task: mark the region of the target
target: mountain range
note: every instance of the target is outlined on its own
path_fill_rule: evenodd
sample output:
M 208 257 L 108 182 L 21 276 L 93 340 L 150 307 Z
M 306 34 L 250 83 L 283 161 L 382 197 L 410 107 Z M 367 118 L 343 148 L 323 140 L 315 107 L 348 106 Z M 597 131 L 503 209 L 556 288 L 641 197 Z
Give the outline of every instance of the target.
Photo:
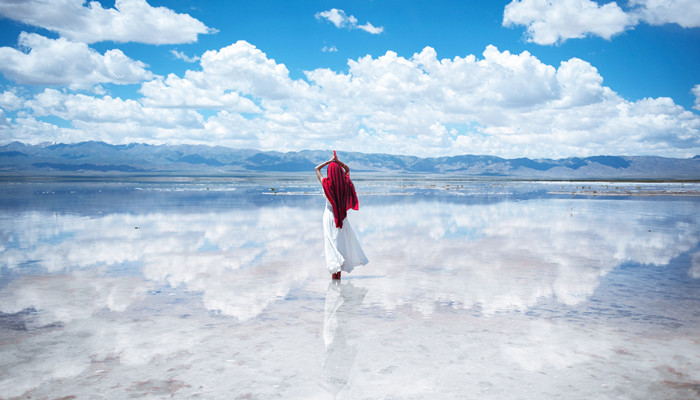
M 308 150 L 292 152 L 261 151 L 249 149 L 234 149 L 218 146 L 192 145 L 156 145 L 140 144 L 114 145 L 101 142 L 90 141 L 70 144 L 46 144 L 32 145 L 16 142 L 0 146 L 0 175 L 113 175 L 146 174 L 221 175 L 247 173 L 312 171 L 314 166 L 330 158 L 331 150 L 316 151 Z M 523 158 L 507 159 L 494 156 L 465 155 L 425 158 L 377 153 L 342 152 L 341 157 L 354 172 L 396 174 L 443 174 L 479 177 L 497 177 L 522 179 L 700 179 L 700 156 L 684 159 L 649 156 L 610 156 L 574 157 L 558 159 L 535 159 Z

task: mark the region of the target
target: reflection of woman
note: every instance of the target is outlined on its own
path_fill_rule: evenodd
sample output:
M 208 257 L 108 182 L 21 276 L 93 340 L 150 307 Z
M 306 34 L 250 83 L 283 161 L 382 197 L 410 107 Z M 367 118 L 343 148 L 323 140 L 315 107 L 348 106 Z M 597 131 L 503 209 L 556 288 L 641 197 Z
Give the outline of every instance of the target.
M 333 158 L 315 167 L 316 174 L 323 187 L 327 201 L 323 219 L 325 254 L 327 267 L 333 279 L 339 279 L 342 271 L 351 272 L 355 266 L 368 264 L 368 261 L 355 234 L 346 218 L 348 209 L 358 210 L 359 204 L 354 186 L 349 176 L 349 169 L 347 165 L 339 161 L 334 151 Z M 321 169 L 328 165 L 326 178 L 322 176 Z
M 354 287 L 349 281 L 343 284 L 336 280 L 329 283 L 326 296 L 323 330 L 323 337 L 326 350 L 326 358 L 323 364 L 323 371 L 322 375 L 326 384 L 326 388 L 336 397 L 343 388 L 348 385 L 352 368 L 356 355 L 356 348 L 348 341 L 345 330 L 352 326 L 352 319 L 367 293 L 367 289 L 360 287 Z

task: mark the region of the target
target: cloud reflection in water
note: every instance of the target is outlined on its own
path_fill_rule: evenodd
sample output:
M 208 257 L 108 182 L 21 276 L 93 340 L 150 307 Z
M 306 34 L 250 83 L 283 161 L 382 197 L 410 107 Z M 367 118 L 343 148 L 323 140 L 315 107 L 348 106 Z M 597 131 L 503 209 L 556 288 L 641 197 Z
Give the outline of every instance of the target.
M 697 229 L 688 228 L 700 225 L 693 203 L 675 203 L 671 215 L 651 216 L 648 208 L 666 203 L 643 201 L 617 201 L 575 202 L 562 200 L 473 205 L 432 201 L 363 207 L 360 213 L 350 215 L 373 262 L 355 273 L 383 275 L 392 279 L 370 281 L 369 285 L 378 285 L 368 300 L 390 310 L 405 303 L 429 315 L 440 302 L 462 309 L 478 305 L 485 314 L 509 310 L 525 310 L 542 298 L 551 297 L 569 306 L 584 302 L 597 288 L 600 277 L 624 262 L 665 266 L 671 259 L 694 248 L 700 239 Z M 201 293 L 205 307 L 244 320 L 256 317 L 271 302 L 285 297 L 293 285 L 300 285 L 310 277 L 323 277 L 320 221 L 321 209 L 283 206 L 198 213 L 111 214 L 92 218 L 58 214 L 42 216 L 32 211 L 4 221 L 4 232 L 11 232 L 4 246 L 3 266 L 20 274 L 26 265 L 53 274 L 66 274 L 68 284 L 51 279 L 11 282 L 1 293 L 3 312 L 16 312 L 32 307 L 47 311 L 63 321 L 105 307 L 114 311 L 124 311 L 132 298 L 164 285 Z M 48 300 L 65 285 L 85 285 L 93 287 L 70 290 L 82 309 L 64 308 L 62 299 Z M 127 291 L 120 274 L 143 278 L 141 284 L 130 283 Z M 90 272 L 91 279 L 80 278 Z
M 666 203 L 643 201 L 605 201 L 534 200 L 525 202 L 473 205 L 433 202 L 376 207 L 363 210 L 362 223 L 358 226 L 363 242 L 369 243 L 373 266 L 380 265 L 382 273 L 391 278 L 380 282 L 380 287 L 372 288 L 373 281 L 368 282 L 371 293 L 369 300 L 390 310 L 406 303 L 426 314 L 432 313 L 437 303 L 445 303 L 458 308 L 470 308 L 478 305 L 485 314 L 510 310 L 525 310 L 542 298 L 550 297 L 568 305 L 580 304 L 598 288 L 600 277 L 625 262 L 665 266 L 673 258 L 694 248 L 700 239 L 700 218 L 693 203 Z M 406 273 L 411 270 L 421 270 L 421 273 Z
M 353 311 L 341 311 L 346 297 L 342 289 L 355 288 L 349 297 L 379 315 L 396 314 L 407 308 L 436 323 L 437 329 L 412 320 L 394 333 L 407 342 L 421 342 L 422 334 L 448 338 L 495 328 L 504 322 L 514 329 L 507 343 L 480 338 L 497 350 L 488 357 L 502 357 L 528 371 L 538 371 L 547 366 L 567 367 L 591 361 L 591 353 L 613 358 L 622 340 L 610 329 L 586 333 L 569 324 L 540 320 L 521 321 L 515 317 L 548 300 L 569 308 L 584 304 L 595 294 L 605 276 L 627 263 L 665 267 L 675 259 L 693 250 L 685 275 L 696 280 L 700 217 L 695 202 L 635 200 L 577 200 L 551 198 L 471 204 L 467 201 L 417 198 L 394 202 L 368 198 L 350 217 L 371 263 L 348 275 L 340 287 L 332 286 L 323 263 L 320 201 L 316 197 L 290 204 L 274 200 L 256 207 L 216 204 L 202 211 L 190 206 L 185 213 L 176 208 L 88 215 L 30 210 L 0 216 L 3 277 L 0 288 L 0 311 L 4 320 L 0 365 L 7 372 L 0 382 L 0 391 L 14 397 L 54 379 L 70 379 L 105 371 L 130 382 L 138 382 L 144 367 L 164 382 L 186 382 L 194 393 L 219 393 L 208 376 L 229 377 L 225 388 L 239 390 L 262 376 L 278 376 L 294 362 L 297 369 L 287 379 L 298 382 L 317 372 L 333 384 L 332 393 L 347 386 L 354 367 L 383 373 L 377 380 L 401 377 L 413 383 L 431 375 L 422 367 L 423 378 L 399 367 L 422 353 L 395 353 L 394 365 L 386 365 L 386 358 L 371 358 L 373 345 L 342 340 L 350 333 L 372 325 L 361 318 L 347 319 Z M 314 389 L 277 383 L 302 397 Z M 472 328 L 449 314 L 467 310 Z M 430 353 L 449 360 L 454 354 L 438 346 Z M 276 388 L 262 384 L 249 390 L 259 394 Z M 362 393 L 362 388 L 353 386 L 350 393 Z M 176 383 L 165 387 L 183 391 Z M 589 339 L 601 334 L 607 341 Z M 208 356 L 217 362 L 202 363 Z

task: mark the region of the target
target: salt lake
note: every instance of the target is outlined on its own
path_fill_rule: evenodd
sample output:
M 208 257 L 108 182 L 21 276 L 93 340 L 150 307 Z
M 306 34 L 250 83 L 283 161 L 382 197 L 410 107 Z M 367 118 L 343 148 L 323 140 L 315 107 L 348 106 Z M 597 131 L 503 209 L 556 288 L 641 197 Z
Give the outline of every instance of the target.
M 107 181 L 79 180 L 5 180 L 0 186 L 0 398 L 56 398 L 353 399 L 687 399 L 700 397 L 700 184 L 684 182 L 542 182 L 454 179 L 447 177 L 354 177 L 361 208 L 348 216 L 371 263 L 332 282 L 324 263 L 321 221 L 325 201 L 319 183 L 310 175 L 289 177 L 255 176 L 228 178 L 137 178 Z

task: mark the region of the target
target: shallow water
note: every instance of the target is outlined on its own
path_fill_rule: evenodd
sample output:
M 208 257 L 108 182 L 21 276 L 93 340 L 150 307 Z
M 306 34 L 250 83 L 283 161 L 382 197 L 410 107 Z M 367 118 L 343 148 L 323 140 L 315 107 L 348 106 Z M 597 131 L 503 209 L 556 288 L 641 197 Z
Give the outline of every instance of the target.
M 0 184 L 0 398 L 183 398 L 408 399 L 437 398 L 483 399 L 584 398 L 608 399 L 695 398 L 700 396 L 700 201 L 698 184 L 660 183 L 453 181 L 448 180 L 356 178 L 361 210 L 348 215 L 371 263 L 332 283 L 324 266 L 321 227 L 324 200 L 317 181 L 309 179 L 242 178 L 233 180 L 194 179 L 109 182 L 17 182 Z

